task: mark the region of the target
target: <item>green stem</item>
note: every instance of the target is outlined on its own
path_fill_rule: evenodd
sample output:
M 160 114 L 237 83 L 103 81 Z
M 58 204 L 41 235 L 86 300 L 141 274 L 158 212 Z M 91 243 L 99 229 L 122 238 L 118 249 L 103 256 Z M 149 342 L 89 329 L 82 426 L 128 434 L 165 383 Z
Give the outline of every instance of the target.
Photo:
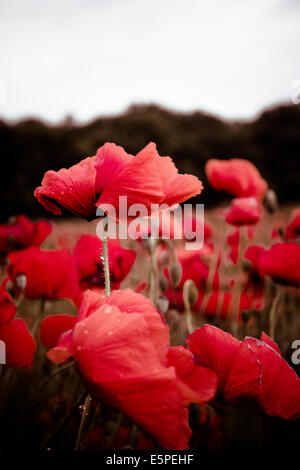
M 183 288 L 183 298 L 185 309 L 185 319 L 186 327 L 188 335 L 189 335 L 194 332 L 193 319 L 190 302 L 189 299 L 189 291 L 193 283 L 193 281 L 189 280 L 187 280 L 184 285 Z
M 110 285 L 109 260 L 108 253 L 108 249 L 107 224 L 106 224 L 104 229 L 105 235 L 102 240 L 102 251 L 104 271 L 105 285 L 105 295 L 109 297 L 111 292 Z M 75 450 L 79 450 L 81 445 L 82 437 L 91 409 L 92 404 L 91 403 L 91 395 L 88 395 L 85 401 L 80 425 L 77 437 L 76 445 Z

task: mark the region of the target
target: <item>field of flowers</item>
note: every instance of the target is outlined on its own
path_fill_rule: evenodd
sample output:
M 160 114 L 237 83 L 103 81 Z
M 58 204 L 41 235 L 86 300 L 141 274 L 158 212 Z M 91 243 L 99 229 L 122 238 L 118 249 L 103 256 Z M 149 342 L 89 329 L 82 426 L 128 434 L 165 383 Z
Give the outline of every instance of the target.
M 243 159 L 209 160 L 203 169 L 213 190 L 227 192 L 230 198 L 228 205 L 209 210 L 199 220 L 195 207 L 192 215 L 179 219 L 172 209 L 202 192 L 203 184 L 196 176 L 179 174 L 171 158 L 159 156 L 155 144 L 150 143 L 134 157 L 115 144 L 105 143 L 96 154 L 67 169 L 47 172 L 33 194 L 45 209 L 45 219 L 33 222 L 25 215 L 18 215 L 0 226 L 1 280 L 0 295 L 0 448 L 101 450 L 200 449 L 270 449 L 291 447 L 300 442 L 300 208 L 292 206 L 278 207 L 276 194 L 251 162 Z M 120 208 L 120 198 L 126 196 L 129 208 L 139 204 L 148 210 L 163 204 L 171 210 L 166 228 L 165 207 L 142 219 L 128 210 L 126 214 L 126 237 L 110 236 L 109 224 L 124 225 L 124 214 Z M 151 222 L 154 218 L 157 222 L 155 234 Z M 203 242 L 197 245 L 198 229 Z M 100 238 L 99 223 L 103 229 Z

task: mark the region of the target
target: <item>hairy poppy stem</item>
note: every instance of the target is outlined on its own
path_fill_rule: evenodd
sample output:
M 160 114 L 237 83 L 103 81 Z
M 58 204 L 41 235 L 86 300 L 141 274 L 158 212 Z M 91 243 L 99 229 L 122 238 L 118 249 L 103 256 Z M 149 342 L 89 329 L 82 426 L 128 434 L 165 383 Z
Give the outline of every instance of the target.
M 109 267 L 108 248 L 107 228 L 107 224 L 104 229 L 106 233 L 106 235 L 102 241 L 102 246 L 103 264 L 104 268 L 105 284 L 105 295 L 108 296 L 110 295 L 110 278 Z
M 109 297 L 111 292 L 110 285 L 109 259 L 108 254 L 108 240 L 107 231 L 108 227 L 107 222 L 104 228 L 105 235 L 102 240 L 102 251 L 104 271 L 105 285 L 105 295 Z M 76 445 L 74 450 L 79 450 L 81 445 L 82 437 L 92 406 L 92 401 L 90 393 L 86 399 L 84 404 L 82 417 L 77 437 Z
M 269 315 L 269 335 L 271 339 L 275 340 L 275 331 L 277 322 L 277 318 L 276 314 L 278 305 L 280 301 L 282 292 L 282 288 L 281 286 L 277 286 L 277 290 L 276 295 L 272 303 L 272 304 Z
M 193 281 L 189 280 L 187 280 L 184 285 L 183 288 L 183 298 L 185 309 L 185 319 L 186 327 L 188 335 L 194 332 L 195 329 L 193 323 L 193 315 L 192 315 L 190 299 L 189 297 L 190 291 L 193 285 Z

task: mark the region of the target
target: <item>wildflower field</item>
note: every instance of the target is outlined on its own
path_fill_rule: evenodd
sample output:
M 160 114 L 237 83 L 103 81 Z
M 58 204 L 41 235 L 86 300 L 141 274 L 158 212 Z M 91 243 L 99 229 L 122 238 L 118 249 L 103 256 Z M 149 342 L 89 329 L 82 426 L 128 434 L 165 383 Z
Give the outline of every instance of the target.
M 66 169 L 47 171 L 32 196 L 44 207 L 44 219 L 32 220 L 22 213 L 0 226 L 1 277 L 0 298 L 0 422 L 0 447 L 4 449 L 23 448 L 34 450 L 105 450 L 270 449 L 291 447 L 300 442 L 300 244 L 300 211 L 295 204 L 279 206 L 275 192 L 253 164 L 245 159 L 209 159 L 201 170 L 212 190 L 227 192 L 227 202 L 213 209 L 199 209 L 184 204 L 203 191 L 203 183 L 193 174 L 180 174 L 170 156 L 160 156 L 154 143 L 150 143 L 133 156 L 114 143 L 104 143 L 94 154 Z M 126 198 L 126 211 L 120 204 Z

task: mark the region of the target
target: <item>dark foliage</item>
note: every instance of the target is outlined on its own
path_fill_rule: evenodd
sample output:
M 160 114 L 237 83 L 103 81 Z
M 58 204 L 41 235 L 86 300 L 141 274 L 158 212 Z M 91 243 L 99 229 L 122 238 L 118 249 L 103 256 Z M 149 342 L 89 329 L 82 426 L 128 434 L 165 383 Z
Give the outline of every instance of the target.
M 122 146 L 129 152 L 134 154 L 150 141 L 156 142 L 161 155 L 171 155 L 180 171 L 196 174 L 204 183 L 205 189 L 195 202 L 202 202 L 208 207 L 218 204 L 228 196 L 216 192 L 209 185 L 204 174 L 204 164 L 210 157 L 224 158 L 241 157 L 251 160 L 276 192 L 281 203 L 299 200 L 298 186 L 299 178 L 300 126 L 300 107 L 285 105 L 266 111 L 255 120 L 250 122 L 227 122 L 215 117 L 199 112 L 188 114 L 181 114 L 165 110 L 154 105 L 142 106 L 131 106 L 127 113 L 114 117 L 105 117 L 97 119 L 86 125 L 76 125 L 69 119 L 61 126 L 50 126 L 35 120 L 28 120 L 11 125 L 0 120 L 1 158 L 2 166 L 0 190 L 2 203 L 1 220 L 5 221 L 10 214 L 26 213 L 31 216 L 42 216 L 46 213 L 33 196 L 33 191 L 40 183 L 44 172 L 50 169 L 58 170 L 62 167 L 69 167 L 84 157 L 94 155 L 98 147 L 109 140 Z

